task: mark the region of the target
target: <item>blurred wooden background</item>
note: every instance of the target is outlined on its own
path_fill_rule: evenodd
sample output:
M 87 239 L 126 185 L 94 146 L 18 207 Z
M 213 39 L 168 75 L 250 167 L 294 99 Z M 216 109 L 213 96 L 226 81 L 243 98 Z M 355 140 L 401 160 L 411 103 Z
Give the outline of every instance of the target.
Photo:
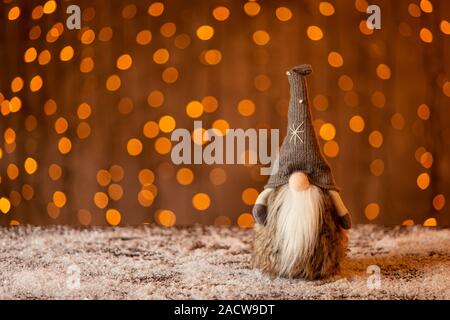
M 251 205 L 268 178 L 259 176 L 259 165 L 197 165 L 175 166 L 170 159 L 170 132 L 175 128 L 193 129 L 194 119 L 202 120 L 204 128 L 281 128 L 281 138 L 285 135 L 287 103 L 289 94 L 285 71 L 296 64 L 310 63 L 314 70 L 308 81 L 315 125 L 323 151 L 327 156 L 356 223 L 450 225 L 449 205 L 450 187 L 450 3 L 446 1 L 373 1 L 381 10 L 381 30 L 369 30 L 366 25 L 366 1 L 160 1 L 22 1 L 0 0 L 0 101 L 1 105 L 0 126 L 0 221 L 1 225 L 16 224 L 133 225 L 156 222 L 166 226 L 197 223 L 252 226 Z M 78 4 L 82 11 L 81 30 L 68 30 L 65 26 L 67 5 Z

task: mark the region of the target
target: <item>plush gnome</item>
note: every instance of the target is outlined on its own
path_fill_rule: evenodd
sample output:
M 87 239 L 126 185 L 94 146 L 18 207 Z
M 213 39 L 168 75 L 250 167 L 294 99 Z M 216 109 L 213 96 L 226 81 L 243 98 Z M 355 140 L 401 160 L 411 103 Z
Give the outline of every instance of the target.
M 287 134 L 280 149 L 278 170 L 271 175 L 264 189 L 257 198 L 253 211 L 256 222 L 254 247 L 252 260 L 254 267 L 275 276 L 310 279 L 324 278 L 336 274 L 339 270 L 340 262 L 344 256 L 347 238 L 345 230 L 351 227 L 350 215 L 340 196 L 329 165 L 321 153 L 312 123 L 305 77 L 312 72 L 311 65 L 301 65 L 288 70 L 287 74 L 290 85 L 290 97 Z

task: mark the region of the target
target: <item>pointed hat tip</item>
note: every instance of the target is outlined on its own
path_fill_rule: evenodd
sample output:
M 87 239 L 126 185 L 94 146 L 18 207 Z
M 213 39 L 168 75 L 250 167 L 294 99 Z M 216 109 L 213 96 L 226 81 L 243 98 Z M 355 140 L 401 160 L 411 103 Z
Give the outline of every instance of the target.
M 302 75 L 309 75 L 312 71 L 311 65 L 307 64 L 301 64 L 303 65 L 296 66 L 290 69 L 287 73 L 289 74 L 293 72 L 295 72 Z

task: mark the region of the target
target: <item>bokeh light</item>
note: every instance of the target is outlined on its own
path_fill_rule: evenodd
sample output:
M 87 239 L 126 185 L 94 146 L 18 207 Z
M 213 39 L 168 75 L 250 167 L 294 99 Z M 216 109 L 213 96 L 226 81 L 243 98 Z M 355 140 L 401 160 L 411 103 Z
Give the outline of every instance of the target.
M 431 31 L 427 28 L 425 27 L 421 29 L 419 35 L 421 40 L 426 43 L 431 43 L 433 40 L 433 35 Z
M 253 227 L 255 222 L 252 215 L 249 213 L 244 213 L 238 216 L 237 223 L 241 228 L 245 228 L 244 229 Z
M 355 115 L 350 119 L 349 124 L 350 129 L 354 132 L 359 133 L 363 131 L 365 127 L 365 123 L 364 119 L 360 116 L 359 115 Z
M 171 141 L 168 138 L 164 137 L 159 137 L 155 142 L 155 148 L 158 153 L 162 155 L 164 155 L 170 152 L 172 145 Z
M 328 56 L 328 63 L 333 67 L 338 68 L 342 66 L 344 62 L 343 59 L 342 55 L 337 52 L 333 52 L 330 52 Z
M 109 199 L 107 195 L 103 192 L 96 192 L 94 196 L 94 202 L 97 207 L 101 209 L 105 208 L 108 204 L 109 203 Z
M 153 2 L 148 8 L 148 14 L 154 17 L 161 16 L 164 11 L 164 4 L 160 2 Z
M 252 188 L 246 188 L 242 193 L 242 198 L 243 202 L 247 205 L 253 205 L 255 202 L 258 195 L 258 191 L 256 189 Z
M 112 75 L 107 79 L 106 84 L 106 88 L 110 91 L 116 91 L 120 88 L 121 84 L 121 80 L 119 76 L 117 75 Z
M 224 169 L 220 168 L 215 168 L 210 171 L 209 178 L 212 184 L 218 186 L 222 185 L 226 182 L 227 178 L 226 172 Z
M 61 191 L 55 191 L 53 195 L 53 203 L 59 208 L 60 208 L 64 207 L 67 201 L 67 199 L 65 193 Z
M 174 225 L 176 221 L 176 216 L 174 212 L 170 210 L 161 210 L 157 212 L 156 217 L 156 221 L 161 225 L 165 227 L 170 227 Z
M 172 116 L 168 115 L 164 115 L 166 116 L 162 116 L 159 120 L 159 127 L 162 132 L 164 132 L 168 133 L 174 130 L 176 123 L 175 119 Z
M 380 176 L 383 174 L 384 170 L 384 161 L 381 159 L 376 159 L 372 161 L 370 165 L 370 169 L 371 173 L 375 176 Z
M 244 4 L 244 9 L 245 13 L 249 16 L 256 16 L 260 12 L 261 8 L 259 4 L 255 1 L 249 1 Z
M 147 122 L 146 122 L 143 128 L 143 133 L 145 137 L 149 138 L 153 138 L 157 136 L 159 132 L 159 124 L 153 121 L 149 121 Z
M 138 139 L 137 138 L 133 138 L 129 140 L 127 144 L 127 150 L 129 155 L 133 156 L 137 156 L 142 153 L 143 147 L 142 142 Z
M 224 21 L 229 18 L 230 13 L 229 9 L 227 7 L 223 6 L 221 6 L 214 8 L 214 10 L 212 12 L 213 15 L 216 20 L 220 21 Z
M 112 226 L 116 226 L 120 224 L 121 220 L 121 214 L 118 210 L 114 209 L 108 209 L 106 213 L 106 219 L 108 223 Z
M 17 6 L 15 6 L 11 8 L 8 13 L 8 19 L 12 21 L 18 19 L 21 13 L 20 8 Z
M 369 144 L 374 148 L 379 148 L 382 146 L 383 142 L 383 136 L 381 132 L 377 130 L 375 130 L 371 132 L 369 136 Z
M 430 184 L 430 177 L 428 173 L 421 173 L 417 178 L 417 185 L 420 189 L 424 190 L 428 188 Z
M 194 175 L 192 171 L 188 168 L 181 168 L 177 171 L 176 178 L 179 184 L 184 185 L 188 185 L 192 183 L 194 178 Z
M 321 40 L 323 37 L 323 33 L 321 28 L 317 26 L 309 26 L 307 29 L 307 35 L 309 39 L 316 41 Z
M 270 36 L 266 31 L 262 30 L 258 30 L 253 33 L 253 40 L 255 43 L 256 44 L 262 46 L 266 45 L 270 40 Z
M 150 43 L 152 39 L 152 35 L 151 31 L 147 30 L 141 30 L 136 36 L 136 42 L 140 45 L 146 45 Z
M 117 60 L 116 65 L 118 69 L 122 70 L 126 70 L 130 68 L 132 64 L 132 59 L 130 55 L 128 54 L 122 54 Z
M 436 211 L 440 211 L 445 207 L 446 201 L 445 197 L 443 194 L 439 194 L 434 197 L 432 202 L 433 206 Z
M 377 75 L 380 79 L 386 80 L 390 78 L 391 76 L 391 71 L 389 67 L 385 64 L 379 64 L 377 67 L 376 71 Z
M 186 107 L 186 113 L 189 117 L 193 118 L 197 118 L 201 116 L 203 112 L 203 105 L 198 101 L 192 101 L 188 103 Z
M 340 148 L 338 142 L 331 140 L 332 141 L 328 141 L 324 144 L 323 149 L 325 155 L 330 158 L 334 158 L 338 156 Z
M 152 185 L 155 179 L 155 176 L 152 170 L 148 169 L 143 169 L 139 172 L 138 177 L 138 179 L 141 185 L 144 186 L 148 186 Z
M 285 7 L 280 7 L 276 9 L 276 16 L 279 20 L 284 22 L 288 21 L 293 17 L 292 12 L 289 8 Z
M 424 221 L 423 225 L 427 227 L 433 227 L 437 226 L 437 222 L 436 218 L 429 218 Z
M 373 220 L 377 218 L 380 213 L 380 208 L 378 204 L 376 203 L 371 203 L 367 205 L 365 209 L 365 215 L 368 220 Z
M 333 124 L 329 123 L 326 123 L 322 125 L 320 129 L 320 137 L 326 141 L 334 139 L 336 134 L 336 130 Z
M 326 16 L 330 16 L 334 14 L 335 13 L 335 9 L 333 5 L 329 2 L 323 1 L 319 3 L 319 10 L 322 15 Z
M 163 37 L 169 38 L 175 35 L 176 31 L 176 24 L 171 22 L 165 22 L 160 28 L 160 32 Z
M 209 208 L 211 203 L 210 197 L 205 193 L 198 193 L 194 195 L 192 199 L 192 203 L 195 209 L 202 211 L 203 211 Z
M 212 38 L 214 34 L 214 30 L 212 26 L 207 25 L 203 25 L 198 28 L 196 32 L 197 37 L 202 40 L 208 40 Z
M 243 99 L 245 100 L 241 100 L 238 104 L 238 110 L 240 114 L 247 117 L 252 115 L 253 114 L 254 114 L 256 107 L 254 103 L 254 102 L 249 99 Z

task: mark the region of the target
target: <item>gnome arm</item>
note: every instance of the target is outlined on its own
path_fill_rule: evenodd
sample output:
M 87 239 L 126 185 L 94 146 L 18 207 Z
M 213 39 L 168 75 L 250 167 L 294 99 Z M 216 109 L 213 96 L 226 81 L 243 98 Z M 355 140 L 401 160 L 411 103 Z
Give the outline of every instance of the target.
M 256 200 L 253 208 L 252 213 L 255 219 L 258 224 L 265 225 L 267 217 L 267 206 L 268 198 L 271 193 L 274 189 L 270 188 L 266 188 L 259 194 Z
M 346 229 L 350 229 L 352 224 L 351 217 L 349 211 L 346 207 L 340 195 L 337 191 L 333 190 L 329 190 L 329 193 L 335 206 L 336 210 L 338 214 L 340 224 L 341 224 L 342 228 Z

